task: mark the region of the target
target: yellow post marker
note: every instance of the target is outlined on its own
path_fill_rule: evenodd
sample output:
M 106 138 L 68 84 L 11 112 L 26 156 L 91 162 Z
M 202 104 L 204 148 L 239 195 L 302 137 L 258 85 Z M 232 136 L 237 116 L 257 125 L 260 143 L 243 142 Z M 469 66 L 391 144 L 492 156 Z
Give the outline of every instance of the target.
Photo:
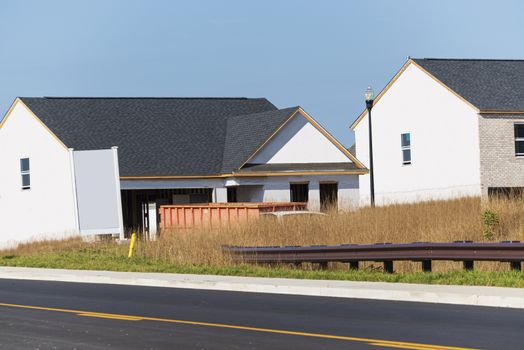
M 128 256 L 129 259 L 130 257 L 131 259 L 132 255 L 136 240 L 136 234 L 137 233 L 133 232 L 131 237 L 129 249 Z

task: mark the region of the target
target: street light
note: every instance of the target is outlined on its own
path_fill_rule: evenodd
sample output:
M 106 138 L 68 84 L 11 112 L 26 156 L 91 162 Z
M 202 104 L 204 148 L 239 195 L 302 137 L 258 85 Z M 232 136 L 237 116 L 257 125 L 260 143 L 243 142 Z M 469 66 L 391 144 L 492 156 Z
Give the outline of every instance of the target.
M 369 134 L 369 163 L 370 185 L 370 199 L 371 207 L 375 207 L 375 199 L 374 182 L 373 159 L 372 135 L 372 128 L 371 111 L 373 106 L 374 98 L 374 90 L 369 85 L 364 94 L 366 102 L 366 107 L 368 112 Z

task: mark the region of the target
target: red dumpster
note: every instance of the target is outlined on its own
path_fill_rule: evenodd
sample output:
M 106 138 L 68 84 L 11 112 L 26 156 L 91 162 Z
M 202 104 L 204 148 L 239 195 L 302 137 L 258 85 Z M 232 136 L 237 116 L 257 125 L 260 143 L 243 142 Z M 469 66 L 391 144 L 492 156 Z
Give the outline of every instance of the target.
M 176 205 L 162 205 L 159 210 L 160 218 L 160 229 L 179 228 L 210 227 L 235 224 L 258 219 L 260 213 L 266 212 L 285 211 L 297 211 L 306 210 L 308 203 L 277 202 L 261 203 L 214 203 L 198 204 Z

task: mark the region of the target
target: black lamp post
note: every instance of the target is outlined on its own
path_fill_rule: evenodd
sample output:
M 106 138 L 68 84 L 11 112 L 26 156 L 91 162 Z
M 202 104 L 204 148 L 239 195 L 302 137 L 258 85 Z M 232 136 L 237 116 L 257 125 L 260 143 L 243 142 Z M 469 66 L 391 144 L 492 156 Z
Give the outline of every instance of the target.
M 374 181 L 373 158 L 372 133 L 372 126 L 371 111 L 373 106 L 374 98 L 374 90 L 369 85 L 364 94 L 366 101 L 366 107 L 368 112 L 369 132 L 369 164 L 370 186 L 370 201 L 371 207 L 375 207 L 375 200 Z

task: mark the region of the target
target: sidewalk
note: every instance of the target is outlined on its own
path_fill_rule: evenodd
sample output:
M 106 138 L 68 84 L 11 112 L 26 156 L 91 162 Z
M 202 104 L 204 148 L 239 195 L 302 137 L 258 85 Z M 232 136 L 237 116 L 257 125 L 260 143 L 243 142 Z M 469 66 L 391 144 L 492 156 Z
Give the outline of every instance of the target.
M 411 284 L 375 282 L 363 282 L 320 280 L 309 280 L 274 278 L 246 277 L 183 274 L 125 272 L 29 268 L 11 267 L 0 267 L 0 278 L 7 279 L 18 279 L 86 283 L 94 283 L 196 289 L 226 291 L 289 294 L 311 296 L 354 298 L 399 301 L 438 303 L 517 308 L 524 308 L 524 290 L 517 288 L 485 287 L 479 286 L 454 286 Z

